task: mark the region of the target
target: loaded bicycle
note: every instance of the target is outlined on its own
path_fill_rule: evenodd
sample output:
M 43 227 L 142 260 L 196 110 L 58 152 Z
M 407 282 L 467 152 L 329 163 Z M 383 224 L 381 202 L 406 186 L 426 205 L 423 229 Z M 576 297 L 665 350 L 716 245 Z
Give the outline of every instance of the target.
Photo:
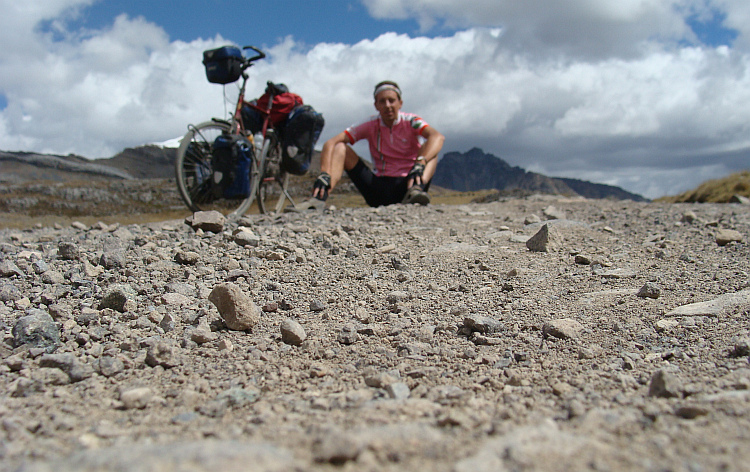
M 235 82 L 241 77 L 242 82 L 234 110 L 228 119 L 213 118 L 209 121 L 189 126 L 188 131 L 181 141 L 177 153 L 175 167 L 178 192 L 191 211 L 216 210 L 226 214 L 231 219 L 241 217 L 256 202 L 260 213 L 268 212 L 269 196 L 279 193 L 274 212 L 280 212 L 287 202 L 295 204 L 288 190 L 289 174 L 283 166 L 280 132 L 275 127 L 271 118 L 275 95 L 283 92 L 273 82 L 268 82 L 262 107 L 260 101 L 247 103 L 244 99 L 248 75 L 246 71 L 257 61 L 266 57 L 265 53 L 253 46 L 245 46 L 241 50 L 233 45 L 204 52 L 204 62 L 208 80 L 213 83 L 224 84 Z M 249 129 L 243 119 L 243 112 L 252 111 L 256 119 L 255 130 Z M 245 57 L 244 50 L 256 53 L 251 57 Z

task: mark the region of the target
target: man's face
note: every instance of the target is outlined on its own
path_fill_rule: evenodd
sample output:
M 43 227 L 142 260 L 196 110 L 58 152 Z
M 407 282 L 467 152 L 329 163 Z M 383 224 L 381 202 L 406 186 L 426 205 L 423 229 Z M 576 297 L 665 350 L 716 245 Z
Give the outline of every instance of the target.
M 395 121 L 402 106 L 402 102 L 395 91 L 391 90 L 384 90 L 377 94 L 375 101 L 375 107 L 386 125 L 392 125 Z

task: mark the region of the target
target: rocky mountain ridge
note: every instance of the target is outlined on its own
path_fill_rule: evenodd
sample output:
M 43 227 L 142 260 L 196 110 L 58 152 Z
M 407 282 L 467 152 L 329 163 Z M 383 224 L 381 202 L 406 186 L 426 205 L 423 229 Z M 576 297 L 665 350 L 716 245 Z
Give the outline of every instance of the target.
M 474 191 L 484 189 L 495 189 L 503 193 L 516 191 L 571 196 L 577 195 L 589 198 L 610 198 L 621 200 L 646 201 L 644 197 L 615 186 L 594 183 L 578 179 L 551 177 L 525 170 L 517 166 L 512 166 L 502 159 L 474 147 L 466 153 L 450 152 L 443 156 L 433 181 L 435 185 L 459 191 Z
M 579 195 L 588 198 L 600 198 L 627 199 L 635 201 L 646 201 L 642 196 L 628 192 L 618 187 L 573 179 L 549 177 L 512 166 L 498 157 L 484 153 L 481 149 L 475 148 L 465 153 L 449 152 L 443 155 L 432 185 L 459 191 L 471 191 L 493 189 L 503 192 L 519 190 L 529 193 L 537 193 L 574 196 Z M 37 180 L 65 181 L 80 178 L 82 174 L 99 178 L 130 179 L 155 179 L 173 178 L 176 149 L 150 145 L 126 149 L 111 158 L 92 161 L 78 156 L 52 156 L 32 153 L 14 152 L 0 152 L 0 167 L 3 171 L 3 181 L 10 183 L 18 183 Z M 315 152 L 312 169 L 319 169 L 319 153 Z M 40 179 L 40 168 L 44 169 Z

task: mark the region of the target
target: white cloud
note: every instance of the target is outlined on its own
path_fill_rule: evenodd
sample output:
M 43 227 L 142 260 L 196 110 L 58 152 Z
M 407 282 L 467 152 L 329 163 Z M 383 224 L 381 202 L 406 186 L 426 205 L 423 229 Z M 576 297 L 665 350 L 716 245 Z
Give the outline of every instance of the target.
M 444 151 L 464 151 L 476 146 L 527 169 L 615 184 L 650 197 L 681 191 L 697 185 L 703 178 L 747 167 L 750 90 L 750 56 L 740 48 L 687 46 L 658 41 L 655 37 L 686 38 L 684 15 L 713 8 L 725 8 L 729 25 L 741 20 L 748 9 L 733 0 L 709 5 L 701 0 L 677 2 L 654 0 L 611 2 L 588 0 L 514 2 L 491 0 L 468 3 L 444 0 L 366 0 L 372 14 L 381 17 L 419 17 L 424 24 L 440 22 L 468 27 L 449 36 L 433 38 L 388 34 L 351 45 L 323 43 L 305 47 L 289 37 L 269 48 L 269 58 L 250 70 L 248 96 L 260 95 L 267 79 L 286 83 L 327 118 L 321 142 L 374 112 L 371 87 L 384 78 L 398 81 L 404 92 L 405 111 L 417 112 L 448 137 Z M 225 114 L 222 87 L 205 81 L 201 51 L 226 43 L 225 38 L 171 42 L 162 28 L 141 18 L 118 17 L 106 30 L 69 30 L 65 21 L 91 1 L 29 2 L 39 8 L 8 8 L 0 26 L 22 25 L 13 47 L 0 50 L 0 92 L 7 97 L 8 107 L 0 111 L 0 149 L 81 154 L 90 157 L 107 157 L 127 146 L 164 141 L 184 133 L 186 125 Z M 230 101 L 237 93 L 236 85 L 226 87 Z M 2 6 L 21 5 L 16 1 L 0 0 Z M 594 49 L 582 44 L 596 40 Z
M 124 147 L 184 133 L 187 120 L 196 120 L 211 113 L 222 114 L 221 89 L 206 83 L 201 60 L 202 51 L 225 41 L 220 38 L 208 41 L 197 40 L 190 43 L 176 42 L 170 43 L 163 29 L 140 18 L 131 19 L 123 15 L 116 18 L 111 27 L 101 31 L 67 32 L 62 22 L 58 25 L 58 37 L 31 27 L 26 33 L 24 49 L 11 52 L 6 49 L 0 67 L 0 91 L 7 96 L 8 107 L 0 112 L 0 122 L 5 132 L 0 137 L 0 149 L 23 149 L 65 154 L 76 153 L 91 157 L 110 156 Z M 31 25 L 50 18 L 40 8 L 28 13 L 19 9 L 16 13 L 23 25 Z M 77 3 L 72 1 L 59 5 L 58 11 L 62 15 Z
M 631 55 L 637 53 L 645 42 L 657 35 L 663 39 L 672 40 L 687 35 L 687 28 L 678 7 L 693 1 L 665 0 L 479 0 L 470 2 L 447 0 L 362 0 L 374 17 L 402 19 L 409 17 L 417 18 L 425 30 L 440 24 L 453 28 L 480 26 L 503 26 L 506 44 L 516 49 L 551 55 L 557 54 L 598 57 L 615 53 Z

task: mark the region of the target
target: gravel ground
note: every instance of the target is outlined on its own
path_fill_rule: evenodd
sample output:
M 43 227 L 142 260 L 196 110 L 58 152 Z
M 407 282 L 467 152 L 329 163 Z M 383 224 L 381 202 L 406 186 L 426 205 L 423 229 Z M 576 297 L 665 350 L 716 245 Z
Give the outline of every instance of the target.
M 343 209 L 272 217 L 255 215 L 233 224 L 211 214 L 197 214 L 190 220 L 126 226 L 101 224 L 0 231 L 0 451 L 0 469 L 31 471 L 130 470 L 259 470 L 426 470 L 459 472 L 557 470 L 750 471 L 750 249 L 750 205 L 677 205 L 535 197 L 482 204 Z

